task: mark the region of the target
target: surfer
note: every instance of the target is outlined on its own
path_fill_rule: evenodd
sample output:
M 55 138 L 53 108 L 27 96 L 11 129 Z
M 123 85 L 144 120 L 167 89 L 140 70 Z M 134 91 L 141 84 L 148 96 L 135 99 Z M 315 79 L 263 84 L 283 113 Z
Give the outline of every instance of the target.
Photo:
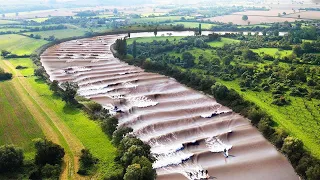
M 228 151 L 225 147 L 224 151 L 224 155 L 227 159 L 228 157 Z

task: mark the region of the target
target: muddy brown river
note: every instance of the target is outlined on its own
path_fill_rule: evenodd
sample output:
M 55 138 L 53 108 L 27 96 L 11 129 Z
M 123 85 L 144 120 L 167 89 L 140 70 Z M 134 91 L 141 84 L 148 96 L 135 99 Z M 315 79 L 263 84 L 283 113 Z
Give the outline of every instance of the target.
M 124 112 L 116 115 L 119 117 L 119 126 L 129 126 L 133 128 L 136 136 L 151 146 L 151 150 L 156 159 L 153 166 L 157 171 L 157 180 L 203 179 L 208 178 L 226 180 L 295 180 L 299 179 L 287 159 L 280 153 L 263 137 L 259 131 L 250 124 L 249 120 L 216 102 L 214 98 L 208 96 L 184 86 L 172 78 L 154 73 L 145 72 L 142 68 L 129 65 L 114 57 L 110 48 L 117 38 L 124 37 L 124 35 L 108 35 L 91 38 L 68 41 L 49 48 L 41 55 L 41 61 L 51 79 L 61 82 L 70 81 L 78 83 L 79 87 L 78 94 L 99 103 L 113 114 L 116 114 L 115 108 Z M 193 35 L 193 32 L 159 32 L 158 34 L 164 36 L 168 35 L 181 36 Z M 142 37 L 153 36 L 153 33 L 132 33 L 131 37 Z

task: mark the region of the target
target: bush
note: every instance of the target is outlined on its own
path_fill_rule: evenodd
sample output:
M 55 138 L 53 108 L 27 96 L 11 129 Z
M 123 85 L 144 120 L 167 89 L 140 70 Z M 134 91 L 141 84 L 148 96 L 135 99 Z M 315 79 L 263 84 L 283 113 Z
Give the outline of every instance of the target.
M 49 179 L 59 179 L 60 173 L 61 173 L 61 169 L 60 165 L 57 164 L 55 165 L 46 164 L 46 165 L 42 167 L 41 172 L 42 178 Z
M 20 65 L 19 65 L 15 67 L 17 68 L 15 69 L 26 69 L 28 68 Z
M 81 155 L 79 160 L 80 164 L 81 167 L 79 168 L 84 169 L 89 169 L 95 164 L 98 162 L 98 159 L 93 156 L 88 149 L 82 149 L 81 151 Z
M 56 144 L 51 141 L 39 139 L 38 138 L 35 142 L 36 153 L 35 160 L 35 164 L 42 166 L 43 166 L 46 164 L 54 165 L 56 164 L 60 164 L 65 154 L 64 149 L 60 146 Z
M 290 161 L 295 168 L 297 166 L 299 161 L 302 156 L 304 151 L 303 149 L 303 145 L 302 141 L 296 138 L 295 138 L 288 136 L 284 141 L 284 143 L 281 149 L 281 151 L 287 155 Z
M 102 110 L 102 105 L 99 104 L 95 102 L 91 101 L 85 104 L 85 106 L 93 113 L 98 112 Z
M 306 173 L 307 177 L 308 180 L 319 180 L 320 178 L 320 165 L 318 164 L 314 166 L 309 168 L 308 169 Z
M 105 119 L 104 119 L 101 124 L 101 129 L 102 127 L 103 132 L 107 134 L 109 138 L 112 138 L 112 136 L 117 127 L 118 123 L 118 119 L 114 117 L 109 118 Z
M 0 146 L 0 172 L 16 171 L 17 170 L 22 167 L 24 158 L 23 153 L 21 149 L 11 145 Z

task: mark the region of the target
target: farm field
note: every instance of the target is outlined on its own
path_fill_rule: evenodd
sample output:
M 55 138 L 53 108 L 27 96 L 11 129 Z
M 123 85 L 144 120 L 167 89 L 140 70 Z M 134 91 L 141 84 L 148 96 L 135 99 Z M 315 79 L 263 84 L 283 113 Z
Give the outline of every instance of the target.
M 171 24 L 175 25 L 182 24 L 183 24 L 185 28 L 197 28 L 199 27 L 199 23 L 195 22 L 175 22 Z M 207 30 L 211 30 L 213 26 L 217 26 L 216 24 L 202 23 L 201 24 L 202 29 Z
M 320 19 L 320 11 L 305 11 L 303 12 L 302 12 L 298 13 L 300 12 L 293 14 L 289 14 L 283 17 L 290 17 L 297 18 L 299 14 L 300 16 L 300 18 L 303 19 L 318 19 L 316 20 Z
M 1 103 L 0 110 L 1 118 L 0 125 L 0 146 L 6 144 L 14 144 L 22 148 L 26 154 L 26 159 L 31 159 L 34 155 L 34 145 L 32 140 L 36 138 L 43 138 L 44 135 L 35 118 L 35 117 L 25 104 L 22 97 L 19 94 L 16 89 L 13 81 L 18 81 L 15 79 L 11 81 L 0 82 L 0 95 Z M 0 67 L 3 67 L 3 61 L 0 57 Z
M 21 30 L 25 30 L 27 29 L 19 28 L 0 28 L 0 32 L 5 32 L 9 31 L 14 32 L 20 32 Z
M 7 35 L 0 35 L 0 50 L 6 50 L 18 55 L 29 55 L 33 53 L 37 48 L 47 43 L 48 43 L 48 41 L 42 40 L 38 40 L 27 37 L 20 35 L 14 34 L 11 34 Z
M 278 16 L 278 12 L 279 13 L 282 15 L 284 11 L 286 14 L 290 14 L 295 12 L 291 9 L 270 9 L 272 10 L 264 11 L 253 11 L 237 12 L 232 14 L 236 14 L 240 15 L 257 16 Z
M 31 19 L 26 19 L 31 21 L 32 20 L 39 23 L 46 21 L 48 18 L 35 18 Z
M 229 38 L 221 38 L 221 41 L 209 42 L 208 44 L 213 47 L 221 47 L 226 44 L 240 43 L 239 42 L 241 41 Z
M 19 21 L 5 20 L 0 20 L 0 25 L 9 24 L 7 25 L 14 24 L 20 24 L 20 22 Z
M 132 44 L 135 39 L 137 43 L 138 42 L 144 42 L 144 43 L 156 41 L 166 41 L 168 39 L 170 41 L 172 41 L 177 40 L 177 41 L 185 37 L 181 36 L 174 36 L 168 37 L 156 36 L 158 37 L 154 37 L 138 38 L 134 38 L 128 39 L 127 43 L 130 44 Z
M 290 55 L 293 53 L 292 50 L 281 50 L 277 48 L 260 48 L 258 49 L 250 49 L 254 52 L 258 53 L 260 55 L 267 54 L 272 56 L 275 57 L 279 56 L 282 57 Z
M 249 19 L 246 21 L 242 20 L 242 15 L 238 15 L 232 14 L 234 15 L 216 16 L 218 17 L 208 18 L 210 19 L 206 18 L 203 20 L 209 20 L 212 22 L 218 22 L 227 23 L 232 22 L 233 24 L 240 25 L 248 25 L 248 22 L 250 22 L 250 25 L 257 24 L 269 23 L 280 22 L 286 22 L 284 21 L 293 22 L 299 19 L 293 18 L 274 17 L 260 16 L 248 16 Z
M 38 137 L 46 137 L 61 145 L 65 149 L 66 153 L 65 161 L 67 165 L 62 174 L 63 179 L 73 178 L 78 179 L 78 175 L 74 174 L 79 166 L 78 163 L 78 158 L 80 151 L 84 147 L 90 149 L 93 155 L 100 159 L 96 176 L 103 178 L 100 176 L 112 171 L 114 167 L 113 160 L 115 156 L 115 149 L 108 138 L 102 131 L 99 124 L 89 119 L 85 113 L 79 109 L 67 106 L 62 100 L 56 97 L 45 82 L 40 80 L 33 76 L 34 66 L 30 58 L 19 58 L 19 59 L 1 60 L 0 66 L 15 74 L 13 80 L 0 83 L 0 97 L 5 97 L 5 106 L 1 106 L 0 112 L 7 111 L 14 111 L 11 117 L 7 116 L 1 127 L 6 126 L 13 127 L 6 129 L 12 131 L 16 128 L 21 129 L 20 133 L 12 134 L 13 137 L 6 136 L 1 136 L 0 143 L 14 143 L 25 149 L 27 154 L 28 158 L 32 158 L 34 152 L 33 145 L 31 140 Z M 29 54 L 47 42 L 47 41 L 33 39 L 19 35 L 2 35 L 0 38 L 1 47 L 6 47 L 6 49 L 19 54 Z M 18 64 L 29 68 L 20 70 L 14 69 Z M 16 44 L 21 43 L 19 47 L 7 39 L 15 39 Z M 33 126 L 24 131 L 22 126 Z M 0 133 L 8 133 L 0 127 Z M 17 90 L 13 89 L 11 84 L 12 82 Z M 19 101 L 20 95 L 23 102 Z M 7 121 L 13 121 L 9 125 Z M 23 135 L 25 139 L 19 138 Z M 23 47 L 21 44 L 22 39 L 23 41 Z M 24 119 L 19 118 L 23 115 Z M 24 109 L 18 107 L 26 107 Z M 41 128 L 37 127 L 37 123 Z M 42 131 L 46 132 L 43 135 Z
M 168 21 L 176 21 L 180 20 L 180 19 L 185 16 L 166 16 L 162 17 L 155 17 L 139 18 L 131 19 L 130 22 L 135 23 L 158 23 Z M 187 19 L 193 19 L 193 17 L 187 17 L 189 16 L 185 17 Z

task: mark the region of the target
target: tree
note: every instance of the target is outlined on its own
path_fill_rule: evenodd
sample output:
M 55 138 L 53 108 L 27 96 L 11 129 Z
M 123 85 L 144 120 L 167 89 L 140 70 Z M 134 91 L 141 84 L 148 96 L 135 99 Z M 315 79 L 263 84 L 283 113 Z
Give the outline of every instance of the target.
M 72 82 L 63 82 L 61 85 L 62 90 L 63 88 L 62 95 L 62 99 L 66 102 L 72 104 L 70 103 L 74 103 L 74 99 L 77 92 L 78 86 L 76 83 Z
M 199 35 L 202 35 L 202 27 L 200 22 L 199 27 Z
M 155 28 L 154 33 L 154 34 L 156 37 L 158 32 L 157 28 Z
M 194 66 L 195 63 L 194 62 L 195 57 L 189 52 L 185 52 L 182 54 L 182 58 L 185 64 L 186 69 L 187 68 L 190 68 Z
M 247 21 L 248 20 L 248 16 L 247 15 L 243 15 L 242 18 L 242 20 Z
M 49 36 L 50 37 L 46 40 L 51 41 L 55 41 L 56 39 L 54 35 L 53 35 Z
M 59 93 L 61 90 L 59 86 L 59 82 L 56 80 L 54 80 L 50 85 L 50 90 L 52 90 L 55 94 L 59 94 Z
M 12 53 L 6 50 L 1 50 L 1 56 L 5 57 L 6 56 Z
M 286 15 L 286 12 L 284 12 L 281 14 Z
M 60 146 L 56 144 L 51 141 L 44 139 L 39 139 L 35 140 L 36 155 L 35 158 L 35 164 L 42 166 L 43 166 L 46 164 L 54 165 L 57 164 L 61 164 L 63 158 L 65 154 L 64 149 Z
M 298 15 L 298 19 L 302 18 L 301 17 L 301 15 Z
M 227 98 L 227 95 L 229 92 L 228 88 L 224 85 L 223 85 L 220 83 L 214 83 L 216 84 L 212 86 L 211 89 L 212 93 L 216 99 L 221 100 L 223 100 L 226 96 Z
M 249 60 L 254 61 L 258 60 L 258 56 L 257 53 L 256 53 L 249 49 L 247 49 L 243 51 L 243 55 L 244 59 L 245 59 Z
M 142 180 L 141 175 L 141 166 L 138 164 L 133 164 L 129 166 L 128 166 L 126 170 L 126 172 L 124 176 L 124 180 Z
M 294 167 L 298 164 L 299 160 L 301 157 L 304 151 L 303 149 L 303 145 L 302 141 L 296 138 L 295 138 L 288 136 L 284 141 L 283 145 L 281 149 L 282 152 L 286 154 L 293 165 Z
M 0 147 L 0 172 L 16 171 L 17 170 L 22 167 L 24 158 L 23 153 L 23 151 L 19 148 L 16 147 L 12 145 L 5 145 Z
M 306 173 L 308 180 L 319 180 L 320 178 L 320 165 L 318 164 L 312 167 L 309 167 Z
M 93 156 L 88 149 L 82 149 L 81 151 L 81 155 L 79 160 L 80 166 L 78 172 L 78 174 L 86 175 L 88 173 L 87 171 L 92 168 L 94 164 L 96 164 L 98 161 L 98 159 Z
M 136 58 L 137 54 L 137 47 L 136 40 L 134 40 L 132 48 L 132 53 L 134 60 Z
M 116 16 L 118 13 L 118 9 L 116 7 L 113 11 L 113 12 Z
M 42 67 L 38 67 L 38 68 L 34 70 L 34 75 L 41 78 L 45 78 L 45 73 L 46 73 L 45 69 L 41 66 Z
M 107 134 L 109 138 L 112 138 L 113 133 L 116 129 L 118 124 L 118 119 L 116 117 L 112 117 L 110 118 L 104 119 L 101 124 L 102 130 L 105 131 L 103 132 Z
M 149 160 L 149 159 L 143 156 L 141 157 L 135 157 L 132 162 L 134 164 L 139 164 L 141 167 L 141 178 L 144 180 L 152 180 L 156 179 L 156 173 L 155 169 L 152 168 L 152 164 Z
M 122 155 L 121 160 L 120 158 L 122 164 L 126 167 L 131 164 L 134 158 L 137 157 L 146 156 L 148 155 L 147 152 L 144 151 L 143 147 L 137 145 L 133 145 Z
M 41 172 L 42 178 L 47 179 L 59 179 L 60 173 L 61 173 L 61 169 L 60 165 L 56 164 L 55 165 L 45 164 L 47 165 L 43 165 L 45 166 L 41 168 Z
M 116 146 L 118 146 L 121 141 L 126 134 L 128 134 L 128 133 L 133 131 L 133 129 L 129 127 L 121 127 L 119 128 L 115 131 L 113 132 L 112 139 L 112 143 Z

